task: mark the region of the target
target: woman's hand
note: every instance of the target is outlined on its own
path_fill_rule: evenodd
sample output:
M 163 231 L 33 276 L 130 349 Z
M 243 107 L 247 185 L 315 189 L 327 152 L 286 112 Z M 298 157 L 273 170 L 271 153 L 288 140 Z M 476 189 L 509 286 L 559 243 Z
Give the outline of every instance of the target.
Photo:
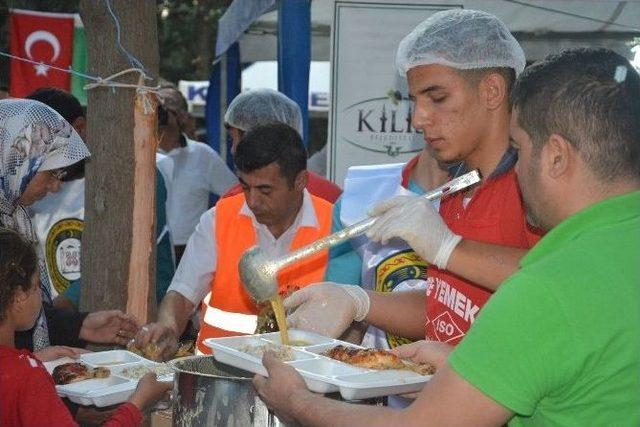
M 135 336 L 139 328 L 137 321 L 131 316 L 127 315 L 119 310 L 110 310 L 108 311 L 99 311 L 91 313 L 84 319 L 80 332 L 80 338 L 93 343 L 116 344 L 124 346 Z

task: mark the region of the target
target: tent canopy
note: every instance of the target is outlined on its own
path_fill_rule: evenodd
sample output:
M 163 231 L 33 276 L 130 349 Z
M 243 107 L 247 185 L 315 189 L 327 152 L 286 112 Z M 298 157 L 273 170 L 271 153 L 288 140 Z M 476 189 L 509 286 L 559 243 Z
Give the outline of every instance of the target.
M 509 28 L 521 43 L 529 60 L 537 60 L 549 53 L 560 49 L 580 46 L 607 47 L 631 58 L 632 54 L 627 42 L 640 35 L 640 2 L 609 0 L 445 0 L 428 1 L 415 2 L 421 4 L 446 5 L 483 10 L 498 16 Z M 260 17 L 240 40 L 241 61 L 245 63 L 261 60 L 274 60 L 277 55 L 277 12 L 269 12 Z M 312 56 L 313 60 L 328 61 L 330 54 L 330 28 L 332 19 L 333 1 L 316 0 L 311 2 L 312 38 Z M 398 0 L 403 5 L 413 1 Z M 384 3 L 391 3 L 395 0 L 385 0 Z M 380 37 L 385 35 L 382 27 Z

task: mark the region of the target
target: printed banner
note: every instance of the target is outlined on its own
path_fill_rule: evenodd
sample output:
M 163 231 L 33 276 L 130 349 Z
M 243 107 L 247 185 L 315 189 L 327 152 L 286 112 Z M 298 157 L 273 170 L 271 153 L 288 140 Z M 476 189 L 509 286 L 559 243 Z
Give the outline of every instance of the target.
M 372 2 L 335 0 L 332 30 L 331 76 L 332 88 L 329 128 L 329 175 L 332 181 L 342 185 L 348 166 L 406 162 L 424 148 L 423 136 L 411 126 L 412 105 L 408 98 L 406 79 L 400 77 L 395 68 L 395 53 L 400 40 L 418 24 L 434 13 L 443 10 L 445 6 L 392 2 Z

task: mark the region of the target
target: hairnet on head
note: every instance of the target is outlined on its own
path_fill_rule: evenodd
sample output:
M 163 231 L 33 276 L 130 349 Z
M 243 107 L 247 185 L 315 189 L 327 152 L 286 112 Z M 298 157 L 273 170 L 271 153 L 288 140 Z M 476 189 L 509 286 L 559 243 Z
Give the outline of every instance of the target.
M 244 131 L 248 131 L 257 126 L 266 124 L 279 123 L 283 123 L 288 125 L 295 129 L 301 136 L 303 132 L 302 117 L 299 106 L 292 100 L 280 92 L 270 89 L 264 89 L 255 89 L 242 93 L 235 98 L 228 107 L 224 118 L 226 123 L 231 126 L 240 129 Z
M 505 25 L 496 17 L 486 12 L 462 9 L 451 9 L 436 13 L 421 23 L 400 42 L 396 56 L 396 66 L 400 74 L 404 76 L 412 68 L 423 65 L 437 64 L 463 70 L 470 69 L 502 67 L 514 69 L 517 77 L 525 68 L 525 56 L 521 47 Z

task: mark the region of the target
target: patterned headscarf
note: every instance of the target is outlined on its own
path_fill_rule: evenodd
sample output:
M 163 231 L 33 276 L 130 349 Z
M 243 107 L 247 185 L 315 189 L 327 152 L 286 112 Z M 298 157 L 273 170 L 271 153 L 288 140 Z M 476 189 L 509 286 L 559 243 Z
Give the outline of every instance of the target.
M 44 104 L 34 100 L 18 99 L 0 100 L 0 225 L 16 230 L 25 238 L 33 243 L 37 243 L 37 237 L 25 208 L 18 203 L 20 198 L 37 172 L 67 167 L 89 156 L 89 151 L 76 131 L 55 111 Z M 45 301 L 51 302 L 50 286 L 42 253 L 38 254 L 43 297 Z M 37 324 L 42 326 L 43 316 Z

